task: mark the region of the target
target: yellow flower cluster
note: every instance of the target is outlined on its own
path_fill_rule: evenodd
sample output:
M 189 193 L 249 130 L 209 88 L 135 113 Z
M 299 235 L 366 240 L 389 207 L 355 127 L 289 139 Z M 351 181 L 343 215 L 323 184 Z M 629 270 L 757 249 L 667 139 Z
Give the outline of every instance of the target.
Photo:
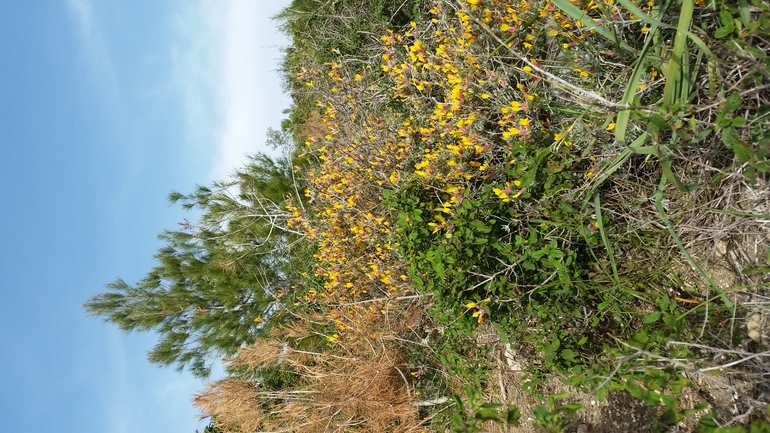
M 493 188 L 492 190 L 495 195 L 501 200 L 506 203 L 511 201 L 511 199 L 515 199 L 519 198 L 525 189 L 523 188 L 517 192 L 513 193 L 513 187 L 521 187 L 521 181 L 517 180 L 512 181 L 514 182 L 505 182 L 505 187 L 501 189 L 502 188 Z
M 335 332 L 327 337 L 330 343 L 338 342 L 369 326 L 356 326 L 388 311 L 388 300 L 407 294 L 411 290 L 406 271 L 395 254 L 396 246 L 392 234 L 393 221 L 381 204 L 383 188 L 394 188 L 404 176 L 398 167 L 407 154 L 404 143 L 382 126 L 397 122 L 395 115 L 362 106 L 363 101 L 369 101 L 373 107 L 382 102 L 377 95 L 380 91 L 374 83 L 372 68 L 353 70 L 342 67 L 340 62 L 331 62 L 302 78 L 313 81 L 318 93 L 316 126 L 305 142 L 305 156 L 317 160 L 304 174 L 309 185 L 305 193 L 308 205 L 305 211 L 297 204 L 289 205 L 291 228 L 305 233 L 305 239 L 315 246 L 315 277 L 323 283 L 306 291 L 304 301 L 324 305 L 325 319 L 334 326 Z M 345 310 L 344 305 L 354 305 Z
M 347 62 L 343 58 L 321 65 L 302 69 L 296 76 L 311 100 L 317 100 L 317 127 L 308 133 L 304 155 L 317 161 L 306 174 L 308 210 L 290 204 L 291 225 L 315 245 L 315 274 L 323 283 L 307 292 L 306 301 L 335 305 L 356 305 L 356 314 L 343 314 L 331 308 L 326 317 L 334 326 L 333 342 L 356 330 L 355 321 L 387 313 L 395 305 L 393 300 L 410 292 L 409 281 L 393 240 L 394 221 L 382 203 L 384 189 L 395 190 L 408 179 L 429 190 L 439 201 L 425 224 L 433 231 L 451 237 L 453 228 L 448 221 L 469 187 L 482 183 L 493 184 L 492 193 L 505 204 L 520 198 L 528 186 L 508 175 L 512 163 L 507 149 L 534 145 L 532 135 L 547 128 L 529 108 L 538 103 L 538 59 L 532 58 L 515 67 L 503 64 L 488 43 L 488 32 L 524 53 L 539 42 L 531 32 L 531 18 L 548 23 L 540 36 L 554 39 L 566 49 L 580 42 L 589 30 L 575 31 L 584 26 L 562 15 L 548 0 L 464 0 L 464 7 L 456 10 L 437 0 L 430 9 L 432 19 L 419 24 L 413 22 L 400 32 L 389 31 L 381 37 L 382 45 L 375 62 L 362 67 L 360 62 Z M 591 71 L 577 67 L 573 71 L 579 79 L 589 79 Z M 571 142 L 557 133 L 552 136 L 569 151 Z M 584 10 L 590 10 L 596 0 L 573 2 Z M 614 7 L 611 0 L 601 0 L 606 7 Z M 479 308 L 477 317 L 480 321 L 484 311 Z
M 525 113 L 534 95 L 528 94 L 524 85 L 517 85 L 515 93 L 509 88 L 512 77 L 500 74 L 481 64 L 489 60 L 478 45 L 478 32 L 469 13 L 462 10 L 454 12 L 455 18 L 444 16 L 442 20 L 433 20 L 433 29 L 418 31 L 414 26 L 401 34 L 390 32 L 382 38 L 385 46 L 381 67 L 395 84 L 393 96 L 404 104 L 409 113 L 431 113 L 427 116 L 411 114 L 397 131 L 403 147 L 413 153 L 419 151 L 420 158 L 413 158 L 412 172 L 427 183 L 437 182 L 457 186 L 476 178 L 486 179 L 490 176 L 489 149 L 499 145 L 494 135 L 487 133 L 487 125 L 497 109 L 504 114 L 495 122 L 502 126 L 511 126 L 501 134 L 505 140 L 514 135 L 526 136 L 530 120 Z M 484 9 L 484 21 L 507 20 L 513 25 L 518 25 L 518 15 L 504 11 Z M 445 13 L 440 4 L 429 10 L 435 17 Z M 469 2 L 470 6 L 480 6 L 480 2 Z M 442 225 L 434 221 L 435 229 Z M 504 106 L 494 107 L 504 101 Z

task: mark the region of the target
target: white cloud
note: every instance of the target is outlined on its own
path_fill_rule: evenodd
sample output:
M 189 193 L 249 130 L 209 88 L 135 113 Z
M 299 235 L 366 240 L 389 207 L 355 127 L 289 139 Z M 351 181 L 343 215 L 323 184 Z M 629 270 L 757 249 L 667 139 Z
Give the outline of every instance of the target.
M 225 19 L 225 31 L 223 41 L 224 67 L 220 93 L 223 99 L 224 125 L 219 143 L 219 156 L 213 168 L 213 176 L 220 177 L 230 171 L 243 161 L 244 154 L 264 149 L 265 135 L 268 127 L 279 128 L 282 117 L 282 110 L 288 106 L 288 98 L 282 94 L 277 68 L 280 55 L 278 45 L 285 45 L 286 41 L 269 18 L 275 11 L 268 11 L 264 3 L 247 0 L 233 0 L 228 3 Z
M 190 3 L 180 4 L 181 11 L 176 18 L 177 39 L 172 50 L 175 70 L 173 75 L 184 101 L 188 139 L 194 151 L 206 153 L 213 146 L 215 150 L 207 180 L 221 179 L 243 163 L 245 154 L 264 149 L 267 127 L 279 128 L 283 116 L 282 111 L 289 106 L 288 96 L 282 94 L 277 68 L 280 55 L 279 47 L 288 44 L 269 18 L 282 8 L 280 4 L 246 0 L 214 1 L 202 0 L 194 4 Z
M 221 74 L 221 56 L 219 48 L 221 38 L 223 17 L 219 2 L 210 0 L 202 0 L 198 2 L 182 1 L 176 5 L 173 20 L 174 39 L 171 43 L 170 52 L 173 67 L 172 76 L 173 85 L 180 97 L 185 121 L 184 130 L 189 154 L 197 157 L 206 156 L 217 136 L 221 115 L 217 101 L 217 89 Z

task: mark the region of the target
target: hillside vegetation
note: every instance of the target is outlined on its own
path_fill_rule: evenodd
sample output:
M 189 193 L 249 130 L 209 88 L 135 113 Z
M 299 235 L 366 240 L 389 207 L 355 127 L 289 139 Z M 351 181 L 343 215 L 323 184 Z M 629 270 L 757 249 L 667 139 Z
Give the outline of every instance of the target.
M 228 377 L 210 384 L 192 400 L 211 421 L 210 432 L 618 432 L 625 431 L 770 432 L 770 185 L 770 5 L 760 0 L 361 0 L 295 0 L 276 20 L 292 40 L 281 67 L 294 104 L 280 130 L 272 131 L 268 141 L 285 154 L 279 159 L 257 155 L 231 179 L 186 195 L 174 193 L 171 200 L 201 211 L 201 220 L 165 234 L 158 267 L 134 287 L 120 280 L 87 302 L 86 309 L 129 330 L 157 330 L 162 337 L 150 360 L 206 374 L 213 356 L 228 355 Z

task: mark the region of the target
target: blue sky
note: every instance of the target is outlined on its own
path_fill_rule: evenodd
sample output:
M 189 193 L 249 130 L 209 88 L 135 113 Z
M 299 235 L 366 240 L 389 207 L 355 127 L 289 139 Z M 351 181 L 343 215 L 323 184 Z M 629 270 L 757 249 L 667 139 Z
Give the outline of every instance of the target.
M 278 128 L 289 99 L 281 93 L 277 69 L 280 47 L 288 43 L 268 19 L 288 3 L 263 0 L 18 0 L 6 2 L 0 18 L 0 188 L 0 341 L 2 345 L 0 403 L 4 432 L 193 432 L 204 427 L 188 400 L 202 383 L 184 374 L 150 365 L 145 355 L 156 339 L 152 334 L 123 334 L 115 327 L 84 315 L 81 304 L 118 276 L 134 283 L 153 265 L 152 256 L 159 244 L 155 236 L 165 228 L 173 228 L 184 216 L 181 209 L 167 207 L 166 196 L 172 189 L 182 192 L 223 177 L 243 161 L 243 154 L 262 149 L 267 127 Z

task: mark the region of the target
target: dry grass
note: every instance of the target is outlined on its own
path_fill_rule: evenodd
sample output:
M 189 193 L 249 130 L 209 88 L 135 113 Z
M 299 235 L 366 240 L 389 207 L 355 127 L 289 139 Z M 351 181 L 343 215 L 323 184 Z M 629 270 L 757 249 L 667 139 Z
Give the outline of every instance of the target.
M 410 385 L 409 373 L 402 355 L 376 339 L 359 338 L 344 345 L 332 343 L 318 351 L 297 349 L 287 340 L 262 340 L 241 349 L 237 355 L 227 362 L 231 369 L 245 369 L 259 375 L 259 369 L 283 363 L 291 366 L 300 376 L 298 385 L 277 391 L 262 389 L 257 382 L 228 379 L 211 383 L 193 399 L 194 404 L 201 409 L 203 416 L 211 416 L 222 430 L 228 432 L 279 431 L 311 433 L 316 432 L 415 432 L 420 430 L 420 422 Z

